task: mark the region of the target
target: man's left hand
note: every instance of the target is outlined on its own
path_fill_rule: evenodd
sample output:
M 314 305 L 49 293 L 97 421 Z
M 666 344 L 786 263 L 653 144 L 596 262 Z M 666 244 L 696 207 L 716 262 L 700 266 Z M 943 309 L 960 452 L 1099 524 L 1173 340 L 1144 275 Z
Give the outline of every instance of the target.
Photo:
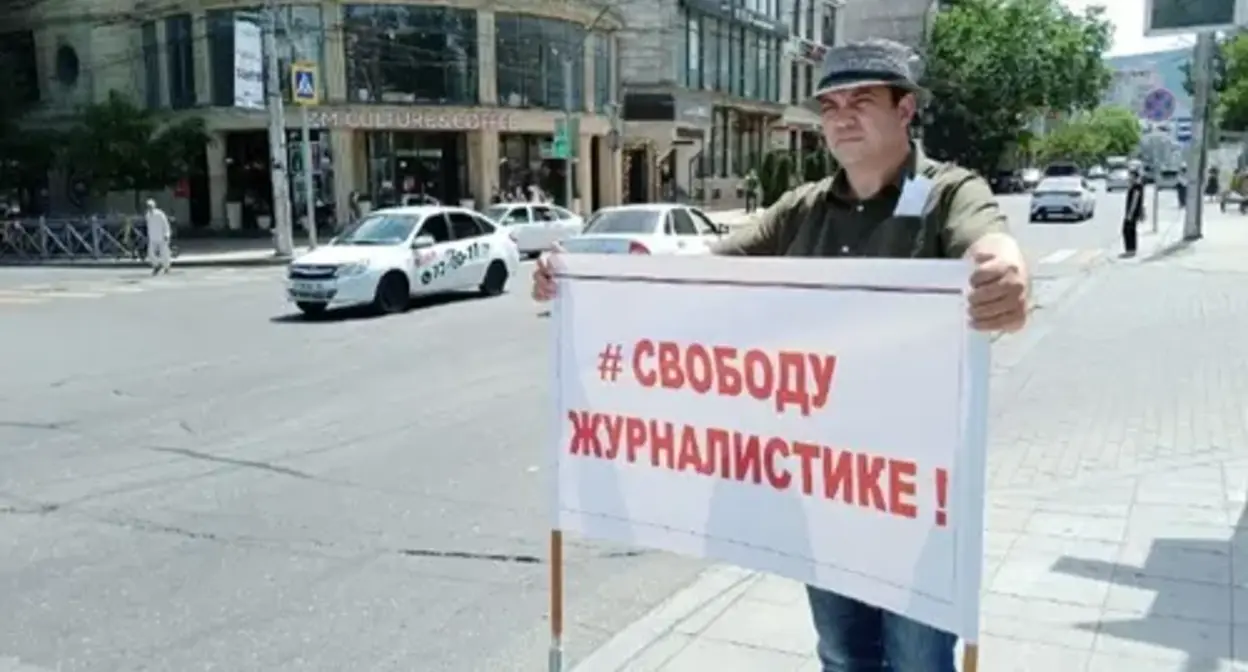
M 969 313 L 971 327 L 978 331 L 1017 331 L 1024 326 L 1027 316 L 1027 283 L 1022 268 L 990 252 L 979 252 L 974 255 L 975 269 L 970 278 Z

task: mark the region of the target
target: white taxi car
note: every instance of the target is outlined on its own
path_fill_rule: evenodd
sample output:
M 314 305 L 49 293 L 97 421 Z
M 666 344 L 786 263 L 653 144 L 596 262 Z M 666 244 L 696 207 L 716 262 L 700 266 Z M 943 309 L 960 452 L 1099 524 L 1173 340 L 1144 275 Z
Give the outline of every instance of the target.
M 296 258 L 288 267 L 286 295 L 304 314 L 316 315 L 330 308 L 370 305 L 383 314 L 405 310 L 413 297 L 460 290 L 476 290 L 487 296 L 502 293 L 519 268 L 519 254 L 515 243 L 506 231 L 477 213 L 465 208 L 429 205 L 388 208 L 369 213 L 328 244 Z
M 485 216 L 506 228 L 516 241 L 522 255 L 535 255 L 547 250 L 555 244 L 580 233 L 585 224 L 581 217 L 560 207 L 543 203 L 502 203 L 490 207 L 484 212 Z
M 581 234 L 563 241 L 560 245 L 565 251 L 575 253 L 624 254 L 704 254 L 709 252 L 711 244 L 726 232 L 726 228 L 715 223 L 698 209 L 679 204 L 637 204 L 600 209 L 591 216 Z
M 1094 216 L 1096 199 L 1094 191 L 1084 178 L 1077 176 L 1061 176 L 1042 179 L 1033 192 L 1030 210 L 1030 218 L 1031 222 L 1057 220 L 1086 221 Z

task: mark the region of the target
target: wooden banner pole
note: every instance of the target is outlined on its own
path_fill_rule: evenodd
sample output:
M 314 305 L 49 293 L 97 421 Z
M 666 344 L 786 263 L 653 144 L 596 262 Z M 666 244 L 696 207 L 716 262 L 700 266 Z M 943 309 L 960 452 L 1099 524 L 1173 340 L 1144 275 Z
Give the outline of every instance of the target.
M 564 581 L 564 572 L 562 534 L 561 530 L 552 529 L 550 535 L 549 561 L 550 565 L 550 616 L 551 638 L 549 656 L 549 672 L 563 672 L 563 652 L 562 641 L 564 616 L 563 611 L 564 601 L 563 597 Z
M 977 644 L 966 644 L 964 648 L 961 672 L 978 672 L 978 648 Z

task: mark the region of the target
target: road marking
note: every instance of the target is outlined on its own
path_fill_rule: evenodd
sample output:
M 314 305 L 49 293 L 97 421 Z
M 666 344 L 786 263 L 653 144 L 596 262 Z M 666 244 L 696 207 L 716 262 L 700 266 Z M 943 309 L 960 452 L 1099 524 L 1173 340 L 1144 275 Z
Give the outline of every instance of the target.
M 20 296 L 8 296 L 0 295 L 0 305 L 32 305 L 45 302 L 45 299 L 41 299 L 32 297 Z
M 1059 250 L 1046 256 L 1039 261 L 1040 264 L 1059 264 L 1065 262 L 1079 253 L 1079 250 L 1073 249 L 1066 249 L 1062 250 Z

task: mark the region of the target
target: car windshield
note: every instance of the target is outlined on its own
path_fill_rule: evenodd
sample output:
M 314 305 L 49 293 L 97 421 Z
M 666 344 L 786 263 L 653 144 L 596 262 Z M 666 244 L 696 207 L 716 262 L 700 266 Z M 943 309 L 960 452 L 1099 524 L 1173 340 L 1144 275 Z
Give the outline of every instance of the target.
M 359 220 L 350 228 L 335 239 L 334 244 L 341 245 L 390 245 L 404 243 L 411 234 L 416 222 L 416 217 L 378 213 L 368 215 Z
M 498 206 L 496 205 L 486 209 L 483 213 L 486 217 L 492 220 L 501 222 L 506 216 L 512 208 L 512 206 Z
M 663 211 L 655 209 L 644 209 L 630 208 L 622 209 L 601 210 L 593 215 L 585 228 L 584 232 L 592 234 L 643 233 L 647 234 L 654 233 L 660 221 Z
M 1054 164 L 1047 167 L 1044 174 L 1047 177 L 1074 176 L 1079 174 L 1079 168 L 1072 164 Z

